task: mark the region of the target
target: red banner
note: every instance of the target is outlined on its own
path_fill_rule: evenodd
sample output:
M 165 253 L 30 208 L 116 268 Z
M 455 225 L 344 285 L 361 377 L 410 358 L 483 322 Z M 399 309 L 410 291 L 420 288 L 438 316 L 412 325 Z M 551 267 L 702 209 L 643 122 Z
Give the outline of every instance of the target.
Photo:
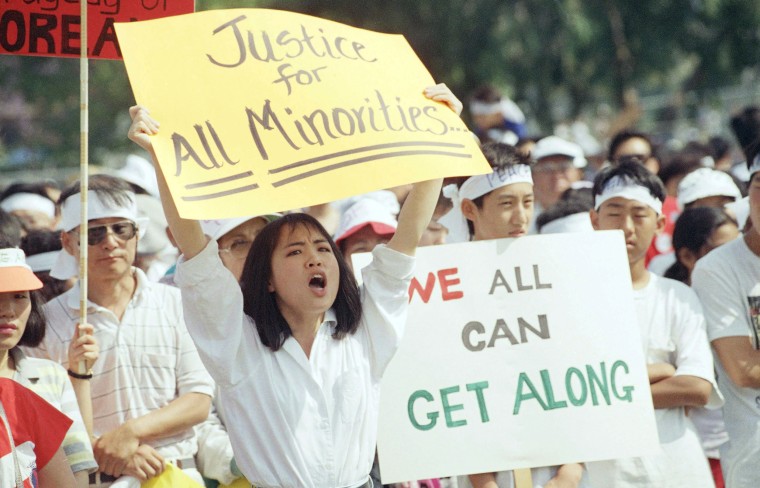
M 79 57 L 81 32 L 80 9 L 79 0 L 0 0 L 0 54 L 67 57 Z M 88 58 L 121 59 L 121 53 L 113 23 L 152 19 L 194 12 L 194 0 L 88 0 Z

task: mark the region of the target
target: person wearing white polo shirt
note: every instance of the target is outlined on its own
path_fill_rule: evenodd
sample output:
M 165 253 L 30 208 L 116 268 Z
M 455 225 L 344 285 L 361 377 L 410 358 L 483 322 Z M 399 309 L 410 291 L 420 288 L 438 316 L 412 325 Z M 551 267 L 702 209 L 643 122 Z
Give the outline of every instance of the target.
M 719 448 L 726 487 L 749 487 L 760 486 L 760 471 L 757 466 L 760 455 L 760 339 L 760 254 L 760 228 L 753 224 L 741 238 L 732 241 L 711 252 L 698 261 L 692 275 L 692 286 L 699 296 L 705 311 L 708 336 L 715 354 L 718 382 L 725 395 L 724 420 L 730 440 Z M 755 155 L 748 166 L 750 175 L 749 194 L 750 218 L 751 222 L 760 222 L 760 156 Z
M 90 177 L 87 199 L 89 223 L 87 231 L 88 249 L 88 322 L 93 325 L 101 356 L 91 371 L 83 374 L 68 362 L 68 352 L 80 312 L 79 285 L 46 304 L 45 311 L 48 318 L 48 332 L 40 347 L 25 350 L 29 355 L 51 359 L 64 365 L 72 377 L 90 380 L 95 440 L 93 446 L 100 470 L 90 476 L 90 486 L 134 486 L 161 473 L 167 462 L 172 462 L 197 481 L 202 482 L 192 460 L 197 448 L 193 426 L 208 416 L 214 384 L 201 362 L 196 349 L 185 327 L 179 289 L 150 282 L 142 271 L 132 266 L 142 223 L 138 217 L 134 195 L 123 180 L 104 175 Z M 79 243 L 80 194 L 78 181 L 62 192 L 62 252 L 50 273 L 62 279 L 76 274 Z
M 595 200 L 591 218 L 595 230 L 622 230 L 627 252 L 642 348 L 646 360 L 661 449 L 657 452 L 642 457 L 590 462 L 586 464 L 591 484 L 594 488 L 662 487 L 675 488 L 714 488 L 714 483 L 695 428 L 685 412 L 689 408 L 706 406 L 717 409 L 723 402 L 715 384 L 712 358 L 707 340 L 701 307 L 695 293 L 682 283 L 654 275 L 645 268 L 645 257 L 653 236 L 666 224 L 662 209 L 666 191 L 659 179 L 638 162 L 628 161 L 603 169 L 595 179 L 593 191 Z

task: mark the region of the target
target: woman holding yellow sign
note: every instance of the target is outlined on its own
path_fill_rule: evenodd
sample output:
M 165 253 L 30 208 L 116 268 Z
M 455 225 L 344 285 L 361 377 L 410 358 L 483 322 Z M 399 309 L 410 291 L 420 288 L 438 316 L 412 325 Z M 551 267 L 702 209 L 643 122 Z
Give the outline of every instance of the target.
M 158 170 L 161 196 L 169 225 L 182 253 L 175 278 L 182 291 L 186 322 L 206 366 L 218 385 L 226 416 L 234 425 L 228 426 L 236 460 L 243 474 L 256 486 L 279 487 L 372 487 L 368 475 L 373 461 L 377 431 L 380 380 L 403 335 L 408 301 L 407 292 L 414 264 L 413 254 L 437 202 L 441 179 L 416 183 L 399 215 L 397 232 L 388 243 L 373 250 L 373 262 L 363 270 L 364 284 L 359 288 L 331 237 L 317 221 L 306 214 L 289 214 L 267 225 L 255 239 L 239 284 L 220 261 L 216 241 L 205 237 L 198 222 L 180 218 L 162 175 Z M 144 107 L 136 106 L 129 110 L 133 120 L 128 137 L 156 157 L 150 137 L 158 132 L 158 124 Z M 445 85 L 427 88 L 424 95 L 460 113 L 462 105 Z

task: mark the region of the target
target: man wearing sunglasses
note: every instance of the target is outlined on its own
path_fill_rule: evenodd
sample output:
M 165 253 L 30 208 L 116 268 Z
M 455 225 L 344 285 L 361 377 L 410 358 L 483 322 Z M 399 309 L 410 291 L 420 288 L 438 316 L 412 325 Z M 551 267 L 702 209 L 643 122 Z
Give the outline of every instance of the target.
M 201 483 L 193 458 L 198 447 L 192 427 L 207 418 L 214 387 L 185 328 L 179 292 L 176 288 L 150 282 L 142 271 L 132 265 L 136 256 L 138 239 L 144 234 L 145 222 L 137 217 L 136 198 L 125 181 L 115 177 L 97 175 L 90 178 L 87 197 L 88 219 L 87 235 L 88 255 L 88 318 L 100 347 L 100 356 L 90 371 L 83 375 L 68 360 L 68 351 L 79 320 L 80 298 L 79 285 L 49 302 L 45 310 L 48 320 L 47 334 L 40 348 L 30 351 L 33 356 L 47 357 L 63 364 L 75 381 L 88 381 L 91 386 L 94 434 L 93 447 L 100 471 L 90 475 L 90 487 L 104 487 L 125 476 L 131 476 L 136 485 L 163 472 L 166 462 L 172 462 Z M 62 235 L 63 248 L 50 274 L 61 279 L 77 275 L 79 252 L 81 198 L 78 181 L 61 193 Z

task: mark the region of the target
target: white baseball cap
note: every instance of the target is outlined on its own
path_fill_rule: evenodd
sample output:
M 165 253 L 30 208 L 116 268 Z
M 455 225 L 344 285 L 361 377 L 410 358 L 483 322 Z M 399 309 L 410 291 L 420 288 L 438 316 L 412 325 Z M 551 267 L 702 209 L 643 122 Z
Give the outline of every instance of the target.
M 733 198 L 736 201 L 742 198 L 741 192 L 731 177 L 726 173 L 708 168 L 700 168 L 688 174 L 679 182 L 677 190 L 677 200 L 680 207 L 683 208 L 687 205 L 699 199 L 714 196 L 724 196 Z
M 395 217 L 389 210 L 387 206 L 372 198 L 363 198 L 355 203 L 343 213 L 338 229 L 335 234 L 335 242 L 338 243 L 352 235 L 368 225 L 372 227 L 373 231 L 379 235 L 387 235 L 395 233 L 397 226 L 397 221 Z
M 268 223 L 273 221 L 282 216 L 279 214 L 266 214 L 264 215 L 258 215 L 232 218 L 226 219 L 204 220 L 200 220 L 200 224 L 203 232 L 214 240 L 217 240 L 240 225 L 250 220 L 261 217 Z
M 583 151 L 580 145 L 552 135 L 543 138 L 538 141 L 534 147 L 531 153 L 532 158 L 536 161 L 549 156 L 566 156 L 572 159 L 573 163 L 576 168 L 584 168 L 587 164 Z

